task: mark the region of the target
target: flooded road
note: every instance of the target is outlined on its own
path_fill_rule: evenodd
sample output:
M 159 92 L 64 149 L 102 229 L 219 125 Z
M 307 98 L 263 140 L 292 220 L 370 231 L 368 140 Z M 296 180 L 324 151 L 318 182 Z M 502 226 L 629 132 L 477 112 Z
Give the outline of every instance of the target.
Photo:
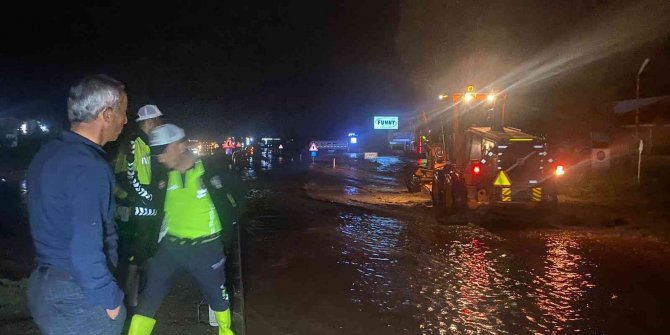
M 243 248 L 247 330 L 249 335 L 286 334 L 653 334 L 669 334 L 670 328 L 670 248 L 666 242 L 624 230 L 575 224 L 557 228 L 542 222 L 542 216 L 519 213 L 518 220 L 500 219 L 464 225 L 447 225 L 434 221 L 427 194 L 407 194 L 398 176 L 406 160 L 395 157 L 380 157 L 376 164 L 341 160 L 334 169 L 330 160 L 301 163 L 299 159 L 266 157 L 241 168 L 240 175 L 247 185 L 249 202 L 243 229 Z M 189 278 L 177 282 L 158 313 L 157 334 L 215 334 L 216 329 L 196 321 L 195 307 L 202 298 Z M 2 240 L 13 245 L 4 248 L 3 279 L 30 270 L 31 253 L 19 252 L 27 239 L 19 228 Z M 37 333 L 28 320 L 6 329 L 28 334 Z M 20 179 L 13 193 L 15 206 L 22 207 Z
M 258 174 L 251 178 L 253 217 L 247 227 L 247 297 L 248 329 L 250 334 L 537 334 L 667 334 L 670 330 L 670 293 L 665 286 L 670 280 L 670 250 L 666 243 L 605 229 L 548 229 L 542 224 L 519 228 L 517 224 L 489 229 L 476 225 L 453 226 L 438 224 L 427 215 L 413 215 L 414 207 L 408 207 L 406 215 L 397 215 L 330 201 L 315 200 L 304 191 L 314 192 L 314 185 L 324 185 L 323 192 L 332 193 L 339 189 L 345 199 L 360 192 L 378 191 L 377 184 L 393 194 L 399 185 L 396 175 L 404 162 L 390 157 L 377 166 L 352 168 L 344 165 L 331 173 L 337 178 L 323 177 L 325 167 L 278 167 L 264 176 Z M 371 175 L 370 183 L 361 188 L 356 185 Z

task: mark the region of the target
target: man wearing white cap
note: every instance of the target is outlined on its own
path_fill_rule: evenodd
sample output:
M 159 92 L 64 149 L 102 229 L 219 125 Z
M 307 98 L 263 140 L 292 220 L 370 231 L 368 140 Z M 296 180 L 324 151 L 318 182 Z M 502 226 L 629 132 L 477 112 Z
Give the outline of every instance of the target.
M 228 183 L 220 176 L 206 171 L 202 161 L 195 158 L 186 147 L 184 130 L 172 124 L 165 124 L 154 129 L 151 134 L 151 148 L 158 161 L 169 169 L 164 208 L 166 213 L 160 233 L 161 239 L 157 253 L 149 262 L 146 289 L 142 292 L 136 312 L 132 319 L 128 335 L 150 335 L 156 322 L 154 317 L 163 299 L 169 292 L 171 283 L 178 274 L 187 273 L 195 278 L 201 292 L 206 298 L 216 317 L 220 335 L 232 335 L 229 297 L 226 289 L 224 245 L 228 243 L 232 237 L 232 224 L 230 212 L 237 206 Z
M 127 305 L 134 308 L 137 304 L 140 279 L 140 271 L 147 259 L 153 255 L 157 246 L 158 233 L 160 226 L 161 201 L 157 199 L 154 191 L 156 182 L 156 168 L 152 168 L 149 141 L 149 135 L 153 129 L 162 124 L 161 116 L 163 115 L 156 105 L 146 105 L 138 109 L 137 130 L 130 133 L 129 139 L 119 152 L 115 165 L 115 171 L 121 191 L 116 193 L 119 217 L 120 255 L 119 281 L 123 283 Z

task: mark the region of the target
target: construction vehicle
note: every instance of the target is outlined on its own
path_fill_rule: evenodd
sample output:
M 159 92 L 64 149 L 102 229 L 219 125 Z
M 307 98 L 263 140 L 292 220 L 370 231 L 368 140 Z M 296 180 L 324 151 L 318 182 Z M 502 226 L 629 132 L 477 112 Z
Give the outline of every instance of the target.
M 450 108 L 452 112 L 449 122 L 430 122 L 439 129 L 428 129 L 425 114 L 424 124 L 417 132 L 417 151 L 426 157 L 406 169 L 405 180 L 409 192 L 418 192 L 423 188 L 430 192 L 436 216 L 442 218 L 461 212 L 486 206 L 499 206 L 522 205 L 533 207 L 540 205 L 555 205 L 557 201 L 556 179 L 566 172 L 564 166 L 549 156 L 546 141 L 543 137 L 529 134 L 515 128 L 504 126 L 506 94 L 476 93 L 470 86 L 467 92 L 452 94 Z M 442 95 L 440 100 L 445 100 L 450 96 Z

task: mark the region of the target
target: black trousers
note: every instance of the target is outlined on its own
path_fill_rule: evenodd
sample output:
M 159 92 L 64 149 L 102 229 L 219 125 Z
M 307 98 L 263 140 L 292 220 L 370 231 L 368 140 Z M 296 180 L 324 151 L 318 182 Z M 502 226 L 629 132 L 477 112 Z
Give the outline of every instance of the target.
M 119 222 L 119 248 L 120 260 L 128 264 L 135 264 L 139 266 L 144 266 L 145 262 L 156 253 L 158 246 L 158 240 L 161 223 L 158 217 L 131 217 L 128 222 Z
M 162 301 L 168 293 L 175 278 L 185 273 L 191 275 L 195 280 L 200 290 L 214 311 L 226 311 L 229 307 L 229 298 L 225 286 L 225 259 L 222 240 L 219 238 L 209 242 L 193 245 L 170 242 L 167 236 L 160 244 L 156 255 L 148 261 L 148 273 L 147 284 L 140 298 L 136 313 L 148 317 L 154 317 Z

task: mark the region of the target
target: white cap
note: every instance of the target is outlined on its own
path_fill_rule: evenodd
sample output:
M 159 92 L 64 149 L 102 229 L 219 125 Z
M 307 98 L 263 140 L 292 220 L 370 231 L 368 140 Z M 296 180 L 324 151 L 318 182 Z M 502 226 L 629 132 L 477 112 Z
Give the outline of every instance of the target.
M 137 122 L 154 118 L 159 117 L 163 115 L 156 105 L 145 105 L 138 110 L 138 117 L 136 120 Z
M 155 128 L 151 131 L 150 140 L 150 147 L 158 146 L 167 145 L 185 138 L 185 133 L 183 129 L 173 124 L 165 124 Z

